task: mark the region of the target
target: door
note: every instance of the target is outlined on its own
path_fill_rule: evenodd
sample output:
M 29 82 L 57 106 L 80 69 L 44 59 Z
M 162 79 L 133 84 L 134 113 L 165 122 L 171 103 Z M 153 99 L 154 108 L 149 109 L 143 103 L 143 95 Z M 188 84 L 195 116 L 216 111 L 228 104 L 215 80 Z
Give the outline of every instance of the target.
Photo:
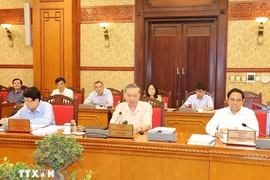
M 215 83 L 215 68 L 216 64 L 215 61 L 216 53 L 215 46 L 216 48 L 215 39 L 215 20 L 197 21 L 183 21 L 178 22 L 171 22 L 167 23 L 161 22 L 155 22 L 149 23 L 149 36 L 148 51 L 147 76 L 147 84 L 151 83 L 156 84 L 159 89 L 172 92 L 172 107 L 177 107 L 181 106 L 185 99 L 185 91 L 194 91 L 196 84 L 200 82 L 205 83 L 208 88 L 207 91 L 214 92 Z

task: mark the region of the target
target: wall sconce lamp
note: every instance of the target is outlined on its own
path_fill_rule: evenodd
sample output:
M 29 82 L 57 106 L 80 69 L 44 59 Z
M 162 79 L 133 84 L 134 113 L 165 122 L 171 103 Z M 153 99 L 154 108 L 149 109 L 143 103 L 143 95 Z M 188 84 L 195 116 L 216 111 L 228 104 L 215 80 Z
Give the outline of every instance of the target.
M 263 44 L 263 38 L 264 24 L 268 19 L 267 17 L 260 17 L 256 18 L 256 20 L 259 24 L 260 22 L 258 32 L 257 44 L 259 45 Z
M 13 45 L 13 35 L 11 31 L 9 29 L 11 26 L 11 24 L 1 24 L 2 27 L 6 29 L 7 35 L 9 39 L 9 46 L 12 47 Z
M 107 47 L 109 47 L 110 44 L 108 31 L 107 27 L 111 24 L 109 23 L 104 23 L 106 22 L 102 23 L 99 23 L 99 25 L 103 28 L 104 32 L 104 36 L 105 40 L 104 45 Z

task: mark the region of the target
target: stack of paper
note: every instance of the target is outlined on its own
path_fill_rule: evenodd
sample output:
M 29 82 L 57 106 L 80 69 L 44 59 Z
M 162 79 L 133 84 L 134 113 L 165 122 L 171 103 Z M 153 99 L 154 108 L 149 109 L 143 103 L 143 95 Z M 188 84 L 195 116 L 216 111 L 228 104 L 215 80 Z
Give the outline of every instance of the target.
M 188 144 L 201 145 L 214 145 L 216 140 L 216 138 L 209 135 L 203 134 L 192 134 L 188 141 Z
M 37 129 L 32 131 L 31 134 L 36 135 L 43 135 L 43 136 L 47 135 L 52 134 L 58 131 L 58 130 L 64 128 L 61 126 L 48 126 L 46 127 Z
M 154 129 L 150 129 L 148 132 L 152 133 L 156 133 L 169 134 L 173 134 L 175 132 L 176 128 L 162 127 L 155 127 Z

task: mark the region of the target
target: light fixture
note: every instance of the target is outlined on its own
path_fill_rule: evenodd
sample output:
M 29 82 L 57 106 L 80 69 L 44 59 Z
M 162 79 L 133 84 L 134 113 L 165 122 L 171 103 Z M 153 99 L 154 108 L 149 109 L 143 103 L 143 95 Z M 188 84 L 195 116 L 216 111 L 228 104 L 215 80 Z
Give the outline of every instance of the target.
M 9 39 L 9 46 L 12 47 L 13 45 L 13 35 L 11 31 L 9 29 L 11 26 L 11 24 L 1 24 L 2 27 L 6 29 L 7 35 Z
M 256 20 L 259 24 L 260 22 L 258 32 L 257 44 L 261 45 L 262 43 L 263 45 L 263 38 L 264 24 L 268 19 L 267 17 L 260 17 L 256 18 Z
M 102 22 L 104 23 L 99 23 L 99 25 L 103 28 L 104 32 L 104 35 L 105 41 L 104 45 L 107 47 L 110 45 L 109 36 L 107 27 L 111 24 L 110 23 Z

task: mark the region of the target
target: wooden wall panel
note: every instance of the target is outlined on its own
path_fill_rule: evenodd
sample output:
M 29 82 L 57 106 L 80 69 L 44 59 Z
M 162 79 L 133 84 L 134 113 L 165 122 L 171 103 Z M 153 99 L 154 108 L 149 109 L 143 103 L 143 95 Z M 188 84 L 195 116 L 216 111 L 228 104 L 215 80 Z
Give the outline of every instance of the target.
M 77 30 L 76 26 L 77 20 L 77 0 L 66 0 L 62 2 L 50 1 L 51 2 L 38 1 L 33 1 L 33 14 L 36 14 L 33 17 L 33 38 L 34 42 L 33 51 L 34 60 L 33 64 L 34 70 L 34 84 L 43 91 L 44 88 L 55 89 L 55 85 L 54 82 L 57 77 L 64 77 L 66 80 L 66 85 L 69 86 L 77 87 L 76 72 L 78 64 L 76 60 L 76 55 L 78 49 L 76 45 L 77 41 L 76 40 Z
M 41 63 L 44 71 L 42 71 L 42 89 L 54 89 L 55 85 L 51 83 L 56 77 L 56 75 L 63 76 L 64 52 L 63 46 L 64 40 L 64 32 L 63 27 L 64 29 L 63 9 L 52 9 L 48 10 L 41 10 L 41 47 Z

